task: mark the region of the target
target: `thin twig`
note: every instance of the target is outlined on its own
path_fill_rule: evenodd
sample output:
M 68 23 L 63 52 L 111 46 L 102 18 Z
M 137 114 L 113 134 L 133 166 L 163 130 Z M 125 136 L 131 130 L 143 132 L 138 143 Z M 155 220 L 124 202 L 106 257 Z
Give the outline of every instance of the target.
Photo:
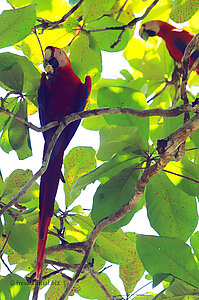
M 70 17 L 80 6 L 83 2 L 85 0 L 80 0 L 77 4 L 72 7 L 70 11 L 65 14 L 60 20 L 53 22 L 46 20 L 42 18 L 37 18 L 37 21 L 41 23 L 41 24 L 36 25 L 34 28 L 36 30 L 38 28 L 42 28 L 42 30 L 49 28 L 51 29 L 60 27 L 60 24 L 66 21 L 66 19 Z
M 191 178 L 187 176 L 182 175 L 168 170 L 163 169 L 163 170 L 165 173 L 169 173 L 173 175 L 176 175 L 177 176 L 188 180 L 198 184 L 199 182 L 199 181 Z

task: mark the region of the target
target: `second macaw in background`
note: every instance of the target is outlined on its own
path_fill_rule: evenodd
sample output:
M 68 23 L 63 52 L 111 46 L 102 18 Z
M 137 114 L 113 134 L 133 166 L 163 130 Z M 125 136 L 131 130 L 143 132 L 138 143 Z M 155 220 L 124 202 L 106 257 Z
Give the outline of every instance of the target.
M 183 57 L 184 53 L 186 47 L 194 36 L 195 35 L 183 29 L 180 29 L 173 26 L 165 22 L 157 20 L 153 20 L 142 24 L 142 25 L 139 32 L 140 36 L 144 39 L 148 37 L 159 36 L 165 41 L 167 49 L 174 60 L 179 63 Z M 199 56 L 199 50 L 195 50 L 192 54 L 190 58 L 190 64 L 189 68 L 191 68 Z M 198 75 L 199 73 L 199 64 L 198 64 L 195 69 L 197 73 Z
M 65 116 L 75 112 L 83 111 L 85 107 L 91 88 L 91 78 L 87 75 L 84 85 L 73 71 L 69 60 L 64 51 L 55 47 L 50 46 L 46 48 L 45 53 L 44 66 L 47 73 L 42 73 L 40 87 L 38 93 L 39 114 L 41 125 L 43 126 L 52 121 L 63 121 L 64 117 Z M 47 170 L 41 177 L 39 203 L 39 221 L 38 236 L 39 240 L 38 244 L 37 259 L 36 278 L 39 279 L 42 267 L 46 243 L 49 225 L 54 212 L 54 202 L 60 178 L 64 183 L 64 177 L 61 171 L 63 160 L 64 151 L 68 145 L 79 125 L 80 121 L 76 121 L 69 124 L 62 132 L 52 152 Z M 47 149 L 53 135 L 58 127 L 57 126 L 43 133 L 45 142 L 43 155 L 45 156 Z

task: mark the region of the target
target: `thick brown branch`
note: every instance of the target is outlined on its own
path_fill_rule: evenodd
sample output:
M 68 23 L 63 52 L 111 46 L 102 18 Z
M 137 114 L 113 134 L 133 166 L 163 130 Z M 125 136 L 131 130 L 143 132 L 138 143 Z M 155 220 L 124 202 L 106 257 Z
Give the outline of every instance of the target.
M 118 115 L 123 114 L 127 114 L 139 117 L 148 117 L 152 116 L 169 117 L 173 117 L 178 116 L 184 113 L 185 112 L 196 112 L 194 108 L 190 105 L 182 105 L 175 108 L 170 108 L 165 110 L 163 109 L 158 109 L 140 110 L 132 108 L 126 107 L 108 107 L 95 109 L 81 112 L 74 113 L 70 115 L 65 117 L 65 124 L 67 125 L 72 122 L 85 118 L 101 115 L 111 115 L 113 114 Z M 37 132 L 44 132 L 56 126 L 60 125 L 60 122 L 56 121 L 49 123 L 46 125 L 42 127 L 38 127 L 22 118 L 19 117 L 14 114 L 8 110 L 3 108 L 0 108 L 0 112 L 4 113 L 8 115 L 17 119 L 26 125 L 31 129 L 35 130 Z

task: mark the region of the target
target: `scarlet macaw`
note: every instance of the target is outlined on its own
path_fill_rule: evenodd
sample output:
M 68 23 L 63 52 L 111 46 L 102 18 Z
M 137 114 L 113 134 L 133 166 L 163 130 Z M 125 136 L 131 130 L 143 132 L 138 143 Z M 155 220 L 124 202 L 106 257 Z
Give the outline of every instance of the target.
M 183 29 L 180 29 L 173 26 L 165 22 L 157 20 L 153 20 L 142 24 L 142 25 L 139 32 L 140 36 L 144 39 L 147 39 L 147 37 L 158 36 L 164 39 L 167 48 L 171 56 L 176 62 L 180 62 L 184 54 L 184 52 L 186 47 L 194 36 L 195 35 Z M 195 50 L 192 54 L 190 58 L 190 64 L 189 68 L 191 68 L 196 60 L 199 56 L 199 50 Z M 199 63 L 195 69 L 198 75 L 199 73 Z
M 45 51 L 44 67 L 48 74 L 42 72 L 40 86 L 38 92 L 39 115 L 41 125 L 43 126 L 52 121 L 62 121 L 65 116 L 75 112 L 83 111 L 85 107 L 87 99 L 90 93 L 91 87 L 91 78 L 87 75 L 84 85 L 76 75 L 72 69 L 70 62 L 64 51 L 56 47 L 48 46 Z M 54 212 L 54 202 L 60 178 L 64 183 L 64 177 L 61 171 L 63 160 L 64 151 L 68 145 L 79 125 L 80 121 L 76 121 L 71 123 L 63 130 L 53 150 L 46 172 L 41 177 L 39 203 L 39 215 L 38 242 L 37 259 L 36 278 L 39 279 L 43 262 L 48 230 L 51 218 Z M 44 157 L 51 139 L 58 127 L 53 128 L 43 133 L 45 142 L 43 156 Z

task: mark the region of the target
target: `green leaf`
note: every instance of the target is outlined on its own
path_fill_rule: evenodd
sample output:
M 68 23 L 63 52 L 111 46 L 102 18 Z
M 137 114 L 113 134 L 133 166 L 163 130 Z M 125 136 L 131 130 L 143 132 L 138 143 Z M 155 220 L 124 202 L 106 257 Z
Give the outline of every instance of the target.
M 36 18 L 36 11 L 35 7 L 37 5 L 34 4 L 21 8 L 9 10 L 4 10 L 0 16 L 0 48 L 5 48 L 3 47 L 11 46 L 22 40 L 31 33 L 32 30 L 35 24 Z
M 199 231 L 198 231 L 196 232 L 191 236 L 190 241 L 192 247 L 194 251 L 194 253 L 199 261 Z
M 16 118 L 12 118 L 12 120 L 8 130 L 8 135 L 10 144 L 14 150 L 16 150 L 22 147 L 23 144 L 26 137 L 27 132 L 27 128 L 26 125 L 17 119 Z M 27 102 L 24 102 L 20 101 L 16 106 L 16 113 L 15 113 L 17 117 L 20 117 L 24 119 L 27 119 Z
M 140 260 L 137 253 L 136 246 L 136 234 L 132 233 L 124 233 L 120 228 L 117 232 L 113 233 L 107 233 L 103 232 L 99 235 L 94 248 L 99 255 L 109 262 L 120 265 L 120 277 L 122 280 L 127 294 L 131 293 L 137 283 L 144 273 L 144 269 Z
M 2 82 L 8 87 L 12 90 L 18 93 L 21 93 L 23 89 L 24 75 L 22 68 L 17 64 L 19 63 L 14 63 L 14 64 L 10 66 L 2 71 L 0 71 L 0 81 Z
M 9 299 L 18 300 L 24 300 L 29 298 L 30 290 L 30 288 L 25 279 L 15 274 L 9 274 L 1 279 L 0 282 L 0 299 L 3 300 Z
M 185 299 L 196 300 L 198 299 L 199 289 L 197 289 L 192 286 L 191 285 L 176 278 L 170 285 L 170 286 L 165 289 L 165 294 L 166 298 L 171 299 Z
M 116 0 L 96 0 L 91 2 L 90 0 L 85 0 L 83 3 L 83 18 L 84 22 L 88 22 L 87 23 L 99 18 L 103 15 L 108 13 L 113 6 L 115 4 Z
M 26 224 L 25 219 L 22 221 L 17 220 L 14 225 L 14 226 L 11 231 L 8 242 L 11 247 L 20 254 L 23 255 L 27 253 L 32 252 L 36 249 L 37 245 L 37 233 L 31 230 L 31 228 Z M 7 235 L 8 235 L 12 226 L 14 219 L 6 213 L 4 214 L 5 220 L 5 231 Z
M 72 67 L 77 76 L 84 82 L 85 75 L 90 75 L 92 79 L 92 83 L 95 83 L 100 77 L 102 70 L 102 62 L 100 49 L 95 45 L 96 46 L 91 48 L 90 42 L 88 36 L 84 34 L 80 34 L 78 38 L 75 39 L 71 45 L 70 50 L 70 59 Z
M 118 30 L 104 30 L 106 31 L 93 32 L 91 33 L 94 38 L 96 41 L 100 49 L 105 51 L 114 52 L 123 50 L 127 45 L 129 39 L 129 35 L 128 31 L 125 31 L 123 35 L 121 40 L 116 47 L 112 48 L 111 47 L 112 44 L 117 40 L 119 35 L 122 32 Z M 85 28 L 85 30 L 90 30 L 94 29 L 95 30 L 99 29 L 103 29 L 111 27 L 116 27 L 123 26 L 124 24 L 110 17 L 106 16 L 105 16 L 97 20 L 93 21 L 88 24 Z
M 136 285 L 141 278 L 144 272 L 144 269 L 142 264 L 138 256 L 136 248 L 136 236 L 134 233 L 128 232 L 129 233 L 125 233 L 126 237 L 124 241 L 118 241 L 117 239 L 117 245 L 121 244 L 120 245 L 121 248 L 125 249 L 126 256 L 125 260 L 122 261 L 120 265 L 120 278 L 122 279 L 125 289 L 126 294 L 129 295 L 134 289 Z
M 95 168 L 96 168 L 96 160 L 95 155 L 96 153 L 94 149 L 90 147 L 74 147 L 68 154 L 64 159 L 64 169 L 65 167 L 64 175 L 66 183 L 64 185 L 65 196 L 66 202 L 66 207 L 70 206 L 73 201 L 79 196 L 80 192 L 76 190 L 76 193 L 70 194 L 71 189 L 74 185 L 78 178 Z
M 13 111 L 16 106 L 17 102 L 17 98 L 8 98 L 4 104 L 5 109 L 7 109 L 11 112 L 13 112 Z M 2 131 L 3 130 L 10 119 L 11 118 L 7 115 L 3 113 L 1 113 L 0 116 L 0 131 Z
M 97 156 L 98 159 L 104 161 L 111 159 L 114 154 L 123 151 L 121 150 L 129 149 L 129 153 L 134 153 L 139 155 L 143 155 L 144 153 L 145 148 L 143 144 L 142 138 L 139 131 L 137 127 L 132 127 L 134 126 L 129 127 L 125 126 L 126 127 L 118 126 L 109 126 L 102 128 L 100 131 L 100 147 Z
M 164 118 L 163 127 L 162 125 L 161 136 L 160 134 L 159 139 L 164 138 L 165 138 L 169 135 L 174 131 L 178 129 L 179 127 L 183 125 L 183 115 L 179 115 L 181 116 L 166 118 Z
M 181 23 L 188 21 L 198 10 L 199 8 L 199 4 L 198 0 L 174 0 L 174 1 L 171 13 L 170 12 L 170 17 L 174 22 Z
M 12 196 L 18 192 L 27 182 L 32 176 L 32 171 L 30 170 L 29 169 L 24 171 L 25 170 L 16 169 L 18 170 L 13 171 L 7 179 L 6 177 L 4 188 L 3 190 L 2 197 L 12 198 Z
M 81 189 L 85 189 L 87 185 L 93 183 L 97 180 L 98 180 L 102 183 L 104 183 L 109 180 L 114 176 L 118 174 L 118 173 L 134 164 L 140 160 L 136 154 L 127 154 L 125 155 L 117 155 L 113 157 L 110 161 L 103 164 L 97 168 L 84 175 L 77 180 L 76 184 L 72 187 L 70 194 L 72 198 L 74 193 L 74 196 L 76 193 L 79 194 Z
M 131 107 L 137 109 L 143 110 L 148 109 L 148 106 L 144 94 L 137 91 L 133 89 L 125 87 L 106 87 L 100 89 L 98 93 L 98 99 L 97 99 L 99 107 Z M 149 130 L 149 118 L 139 118 L 134 116 L 128 115 L 122 114 L 124 115 L 105 115 L 104 118 L 108 124 L 114 125 L 127 126 L 134 126 L 138 127 L 143 140 L 146 147 L 148 146 Z
M 198 221 L 198 217 L 195 197 L 190 196 L 186 194 L 181 190 L 176 187 L 168 178 L 163 172 L 155 175 L 148 184 L 146 190 L 146 202 L 148 218 L 149 218 L 151 226 L 162 236 L 178 237 L 186 241 L 196 228 Z
M 120 78 L 116 79 L 108 79 L 100 78 L 92 87 L 91 91 L 89 107 L 91 109 L 99 108 L 97 104 L 97 96 L 98 92 L 101 87 L 112 86 L 121 86 L 126 82 Z M 86 129 L 95 130 L 99 130 L 103 127 L 107 125 L 107 123 L 103 117 L 104 116 L 94 116 L 96 117 L 88 118 L 84 119 L 82 123 L 82 124 Z
M 174 175 L 170 173 L 166 173 L 168 177 L 175 185 L 176 186 L 181 189 L 186 193 L 193 196 L 197 196 L 199 191 L 198 183 L 199 179 L 199 165 L 190 161 L 185 155 L 181 160 L 177 162 L 175 161 L 170 161 L 165 168 L 165 170 L 172 172 L 177 174 L 178 175 Z M 184 178 L 179 176 L 184 176 Z
M 88 299 L 107 299 L 104 292 L 98 283 L 90 276 L 88 277 L 85 278 L 85 279 L 78 282 L 75 287 L 77 292 L 80 296 L 85 298 Z M 109 292 L 111 295 L 115 296 L 120 294 L 119 290 L 112 284 L 109 278 L 105 273 L 101 273 L 100 275 L 96 275 L 96 276 Z
M 137 235 L 137 250 L 140 258 L 145 268 L 152 276 L 159 273 L 164 273 L 169 274 L 182 280 L 196 287 L 199 287 L 199 273 L 197 265 L 191 252 L 191 248 L 181 240 L 177 238 L 148 236 L 142 235 Z
M 4 52 L 6 53 L 0 53 L 0 71 L 2 71 L 16 63 L 20 66 L 23 71 L 24 75 L 24 79 L 23 92 L 27 93 L 27 94 L 31 95 L 31 99 L 30 100 L 37 106 L 38 106 L 37 101 L 38 90 L 40 82 L 40 77 L 41 77 L 39 72 L 35 67 L 26 57 L 17 55 L 12 53 Z M 3 88 L 5 87 L 3 83 L 1 84 Z
M 32 154 L 28 127 L 23 123 L 17 119 L 16 118 L 12 118 L 10 124 L 9 123 L 8 134 L 9 142 L 12 148 L 16 151 L 19 158 L 20 159 L 24 159 L 31 156 Z M 25 101 L 20 101 L 16 106 L 16 108 L 17 112 L 15 112 L 16 116 L 20 117 L 25 120 L 27 120 L 27 102 Z
M 94 196 L 92 209 L 91 214 L 91 218 L 96 225 L 99 221 L 108 216 L 115 213 L 117 211 L 125 204 L 130 200 L 134 192 L 134 189 L 138 179 L 140 172 L 139 170 L 136 170 L 136 165 L 135 168 L 131 167 L 132 168 L 122 170 L 120 173 L 113 177 L 107 182 L 105 184 L 101 184 L 98 188 Z M 125 225 L 129 223 L 133 216 L 137 208 L 136 207 L 121 219 L 115 223 L 106 227 L 104 231 L 117 231 L 120 227 Z

